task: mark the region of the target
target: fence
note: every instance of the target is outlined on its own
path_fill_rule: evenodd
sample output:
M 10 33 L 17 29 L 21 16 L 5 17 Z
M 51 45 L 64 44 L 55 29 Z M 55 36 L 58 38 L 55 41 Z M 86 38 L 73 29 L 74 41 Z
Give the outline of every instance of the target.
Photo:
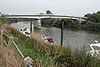
M 3 42 L 7 47 L 10 43 L 11 45 L 11 41 L 12 43 L 16 48 L 21 56 L 24 60 L 25 64 L 29 67 L 32 67 L 32 63 L 33 61 L 29 56 L 27 57 L 24 56 L 20 49 L 19 49 L 12 36 L 7 35 L 3 30 L 0 30 L 0 38 L 1 44 Z M 4 38 L 5 36 L 7 40 L 8 38 L 7 43 Z

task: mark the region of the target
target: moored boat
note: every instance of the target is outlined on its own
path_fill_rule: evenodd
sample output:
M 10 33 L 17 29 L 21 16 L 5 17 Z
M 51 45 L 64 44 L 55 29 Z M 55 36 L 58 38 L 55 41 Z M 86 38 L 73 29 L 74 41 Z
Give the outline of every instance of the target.
M 100 60 L 100 43 L 97 42 L 99 41 L 95 41 L 95 43 L 94 44 L 90 44 L 90 46 L 91 50 L 86 53 L 88 53 L 92 56 L 97 56 Z
M 25 27 L 20 29 L 20 32 L 27 36 L 30 36 L 30 31 L 28 27 L 26 25 Z
M 55 44 L 52 37 L 47 35 L 48 36 L 43 36 L 42 39 L 43 39 L 45 43 L 50 44 Z

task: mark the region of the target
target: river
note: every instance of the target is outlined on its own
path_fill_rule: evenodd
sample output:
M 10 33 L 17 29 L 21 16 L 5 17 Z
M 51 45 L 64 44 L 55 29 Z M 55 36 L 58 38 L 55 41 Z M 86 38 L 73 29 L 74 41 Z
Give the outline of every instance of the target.
M 65 40 L 63 42 L 64 46 L 69 45 L 72 47 L 77 48 L 83 47 L 85 44 L 85 46 L 89 46 L 90 43 L 94 43 L 95 40 L 98 40 L 100 43 L 100 35 L 99 34 L 89 33 L 85 31 L 78 31 L 66 30 L 65 28 L 64 32 L 64 36 L 63 34 L 64 38 L 63 40 Z M 51 27 L 47 28 L 48 27 L 41 27 L 43 28 L 36 30 L 32 30 L 35 32 L 40 33 L 44 35 L 49 35 L 54 38 L 52 39 L 56 42 L 58 43 L 56 44 L 60 44 L 60 39 L 61 35 L 60 37 L 61 33 L 59 32 L 61 32 L 60 28 Z M 16 28 L 19 29 L 25 27 L 23 26 L 28 26 L 29 28 L 29 23 L 27 22 L 19 22 L 17 23 L 12 23 L 11 25 Z

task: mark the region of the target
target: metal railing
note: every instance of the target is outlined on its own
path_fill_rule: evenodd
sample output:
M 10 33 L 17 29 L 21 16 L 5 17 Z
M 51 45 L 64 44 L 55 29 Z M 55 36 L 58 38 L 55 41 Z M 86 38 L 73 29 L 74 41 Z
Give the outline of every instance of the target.
M 3 42 L 7 47 L 10 43 L 11 41 L 16 48 L 21 56 L 24 60 L 25 64 L 29 67 L 32 67 L 32 64 L 33 60 L 28 56 L 29 57 L 25 57 L 15 42 L 12 36 L 7 35 L 3 30 L 0 30 L 0 43 L 2 43 Z M 8 42 L 7 43 L 4 39 L 4 37 L 8 38 Z

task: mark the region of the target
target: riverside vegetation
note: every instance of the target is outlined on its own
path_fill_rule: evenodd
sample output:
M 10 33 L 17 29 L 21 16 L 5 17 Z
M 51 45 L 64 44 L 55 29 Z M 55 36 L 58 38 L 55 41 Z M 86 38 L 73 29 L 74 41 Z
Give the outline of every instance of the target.
M 83 49 L 75 49 L 73 50 L 69 47 L 68 46 L 64 47 L 63 46 L 61 47 L 62 46 L 51 45 L 43 43 L 40 42 L 31 37 L 27 37 L 19 32 L 19 31 L 8 25 L 5 25 L 4 27 L 3 23 L 1 25 L 0 23 L 0 27 L 3 27 L 3 30 L 10 35 L 14 37 L 14 41 L 15 41 L 22 52 L 25 56 L 29 56 L 34 60 L 33 62 L 33 66 L 36 67 L 100 67 L 100 60 L 95 57 L 90 56 L 92 55 L 86 54 L 86 51 Z M 5 23 L 7 22 L 4 22 L 4 24 Z
M 91 13 L 84 15 L 84 17 L 87 17 L 86 21 L 81 22 L 81 23 L 77 20 L 63 19 L 64 25 L 65 30 L 66 29 L 70 29 L 81 30 L 91 31 L 95 32 L 99 32 L 100 30 L 100 11 L 96 12 L 98 13 L 89 14 Z M 63 21 L 60 19 L 42 19 L 42 25 L 45 26 L 49 26 L 60 27 L 61 25 L 61 23 L 59 23 Z

